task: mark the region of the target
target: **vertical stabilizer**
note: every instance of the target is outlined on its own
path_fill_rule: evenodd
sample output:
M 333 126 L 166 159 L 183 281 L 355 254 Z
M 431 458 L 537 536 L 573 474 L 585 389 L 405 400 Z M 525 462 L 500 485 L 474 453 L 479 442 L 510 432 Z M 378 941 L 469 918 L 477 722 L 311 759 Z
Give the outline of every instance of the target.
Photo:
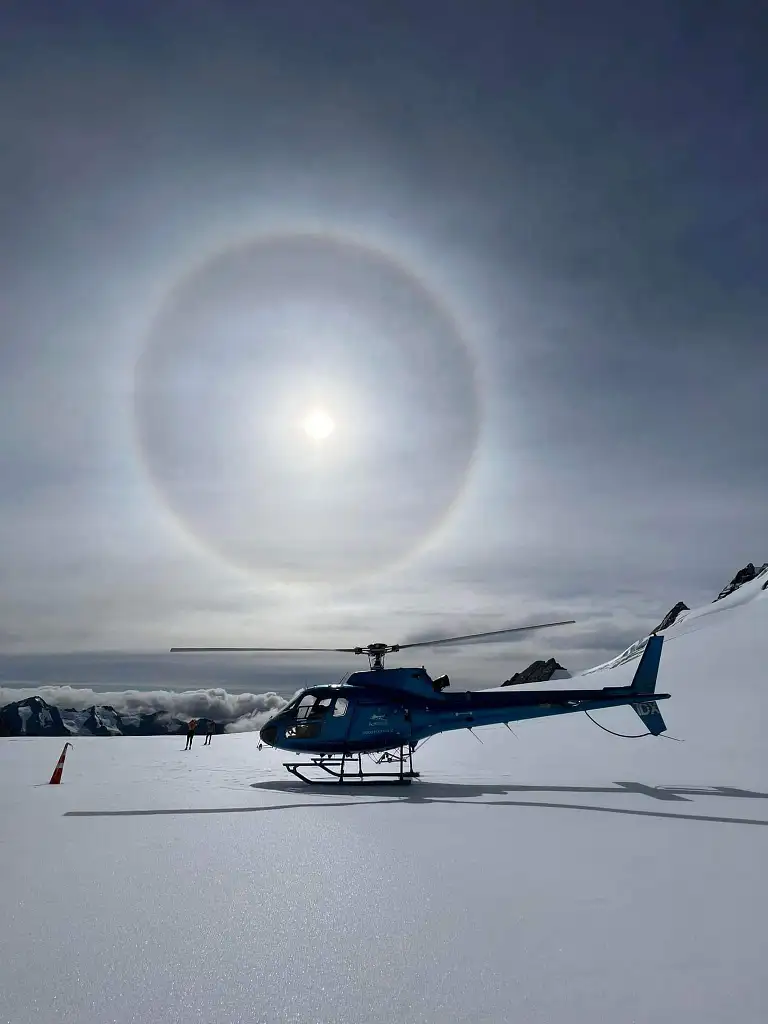
M 653 634 L 649 638 L 631 684 L 631 690 L 644 695 L 655 693 L 658 672 L 663 644 L 663 637 Z M 651 734 L 660 735 L 667 728 L 656 701 L 644 701 L 631 705 Z
M 663 637 L 654 634 L 649 637 L 631 684 L 631 689 L 641 693 L 651 693 L 655 692 L 658 671 L 661 657 L 663 642 Z

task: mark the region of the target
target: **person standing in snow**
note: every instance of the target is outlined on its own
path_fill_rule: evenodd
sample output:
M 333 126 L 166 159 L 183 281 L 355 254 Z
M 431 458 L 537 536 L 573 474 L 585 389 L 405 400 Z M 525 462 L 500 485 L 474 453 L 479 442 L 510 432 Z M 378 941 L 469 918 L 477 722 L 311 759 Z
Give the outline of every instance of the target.
M 197 725 L 197 720 L 192 719 L 188 723 L 188 729 L 187 733 L 185 750 L 191 749 L 192 743 Z
M 211 745 L 212 736 L 215 731 L 215 724 L 213 721 L 209 720 L 207 724 L 206 731 L 206 735 L 204 745 Z

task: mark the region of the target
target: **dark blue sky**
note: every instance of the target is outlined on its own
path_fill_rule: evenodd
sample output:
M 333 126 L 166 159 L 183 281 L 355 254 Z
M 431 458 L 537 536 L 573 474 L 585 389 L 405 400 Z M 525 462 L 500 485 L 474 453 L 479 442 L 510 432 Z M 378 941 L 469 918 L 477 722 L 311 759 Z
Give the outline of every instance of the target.
M 766 9 L 759 3 L 353 2 L 4 4 L 2 14 L 0 221 L 4 289 L 0 360 L 0 641 L 7 650 L 163 649 L 173 643 L 362 643 L 420 632 L 574 615 L 577 627 L 510 647 L 505 668 L 550 650 L 575 669 L 609 656 L 657 621 L 672 603 L 709 601 L 741 564 L 766 557 L 768 321 Z M 338 425 L 320 453 L 291 433 L 295 417 L 319 402 Z M 499 664 L 472 652 L 466 670 L 489 679 Z M 264 238 L 289 238 L 280 271 Z

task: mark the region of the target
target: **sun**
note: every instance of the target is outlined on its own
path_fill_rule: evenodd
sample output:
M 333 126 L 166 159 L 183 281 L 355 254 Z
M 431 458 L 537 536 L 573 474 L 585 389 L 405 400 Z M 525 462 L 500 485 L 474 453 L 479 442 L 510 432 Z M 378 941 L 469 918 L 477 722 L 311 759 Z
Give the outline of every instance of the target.
M 313 441 L 325 441 L 334 431 L 336 426 L 334 421 L 326 411 L 320 408 L 316 408 L 308 412 L 301 422 L 301 426 L 305 434 Z

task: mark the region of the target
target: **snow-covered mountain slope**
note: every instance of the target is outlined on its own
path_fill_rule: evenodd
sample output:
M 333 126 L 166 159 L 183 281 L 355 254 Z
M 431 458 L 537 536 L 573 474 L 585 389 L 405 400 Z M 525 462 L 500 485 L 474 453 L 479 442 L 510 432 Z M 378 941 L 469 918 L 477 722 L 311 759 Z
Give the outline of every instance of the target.
M 763 1024 L 768 1006 L 764 953 L 768 936 L 768 764 L 763 724 L 768 720 L 768 595 L 755 580 L 708 608 L 694 610 L 667 631 L 658 688 L 673 695 L 663 708 L 672 738 L 623 740 L 601 732 L 582 715 L 520 724 L 514 737 L 501 727 L 437 737 L 416 754 L 423 778 L 409 787 L 361 790 L 303 787 L 283 771 L 280 751 L 258 749 L 255 734 L 224 735 L 185 754 L 179 737 L 74 740 L 60 787 L 45 786 L 63 741 L 26 738 L 0 740 L 0 921 L 0 1018 L 18 1024 L 137 1024 L 143 1022 L 382 1024 L 388 1021 L 579 1024 L 601 1020 L 617 1024 Z M 601 711 L 599 721 L 618 732 L 641 732 L 631 710 Z M 627 682 L 636 665 L 628 662 L 592 674 L 596 686 Z
M 712 603 L 691 610 L 686 607 L 677 614 L 672 625 L 657 631 L 667 638 L 674 638 L 696 628 L 694 624 L 700 620 L 718 616 L 735 608 L 765 597 L 768 590 L 768 563 L 757 572 L 756 576 L 746 582 L 736 583 L 741 574 L 740 572 Z M 587 675 L 608 668 L 613 668 L 639 657 L 646 644 L 648 636 L 641 638 L 614 658 L 607 662 L 587 670 L 581 675 Z

